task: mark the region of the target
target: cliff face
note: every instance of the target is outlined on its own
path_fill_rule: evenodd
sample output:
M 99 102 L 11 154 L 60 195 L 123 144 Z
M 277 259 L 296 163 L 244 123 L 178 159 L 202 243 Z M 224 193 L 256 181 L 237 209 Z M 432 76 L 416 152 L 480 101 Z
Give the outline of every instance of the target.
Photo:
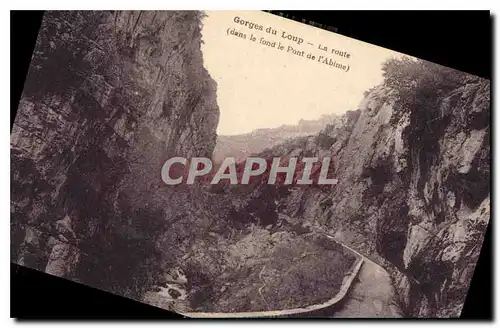
M 357 111 L 348 112 L 340 123 L 329 126 L 317 136 L 304 138 L 274 148 L 270 154 L 274 156 L 331 156 L 334 162 L 334 176 L 340 181 L 333 188 L 290 188 L 290 195 L 280 199 L 278 206 L 284 214 L 310 223 L 335 235 L 337 239 L 367 254 L 391 272 L 407 316 L 448 317 L 459 316 L 481 247 L 483 238 L 490 216 L 490 159 L 489 128 L 490 90 L 489 81 L 457 72 L 425 62 L 408 62 L 403 73 L 395 79 L 388 72 L 384 83 L 368 92 Z M 413 69 L 417 75 L 411 75 Z
M 155 273 L 153 264 L 162 256 L 155 241 L 168 229 L 169 221 L 163 219 L 169 208 L 173 190 L 161 185 L 160 172 L 164 159 L 174 156 L 211 156 L 215 144 L 218 115 L 215 83 L 204 68 L 201 49 L 201 13 L 192 11 L 72 12 L 46 12 L 40 32 L 24 91 L 11 135 L 12 199 L 11 219 L 12 261 L 57 275 L 74 279 L 100 288 L 135 297 Z M 176 197 L 183 199 L 196 190 L 188 190 Z

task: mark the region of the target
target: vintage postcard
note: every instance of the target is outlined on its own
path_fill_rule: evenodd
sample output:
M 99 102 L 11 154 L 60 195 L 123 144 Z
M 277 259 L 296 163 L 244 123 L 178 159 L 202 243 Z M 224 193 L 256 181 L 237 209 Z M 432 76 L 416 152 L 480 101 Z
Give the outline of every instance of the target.
M 450 318 L 460 315 L 490 218 L 490 81 L 485 79 L 264 12 L 247 11 L 46 11 L 11 134 L 11 261 L 190 317 Z

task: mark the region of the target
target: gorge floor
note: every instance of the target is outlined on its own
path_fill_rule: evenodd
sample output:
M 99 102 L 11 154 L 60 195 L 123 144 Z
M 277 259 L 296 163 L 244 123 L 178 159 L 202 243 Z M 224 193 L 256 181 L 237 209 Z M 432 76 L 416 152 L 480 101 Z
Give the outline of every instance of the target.
M 342 247 L 344 251 L 357 258 L 363 260 L 363 264 L 352 282 L 346 293 L 336 304 L 320 310 L 308 313 L 300 313 L 299 317 L 355 318 L 400 318 L 404 316 L 398 303 L 398 299 L 389 274 L 386 270 L 355 250 L 343 244 L 334 242 Z M 268 303 L 263 303 L 262 289 L 258 289 L 260 294 L 252 293 L 253 288 L 243 281 L 243 286 L 240 282 L 226 289 L 226 297 L 222 297 L 213 307 L 213 311 L 202 311 L 205 316 L 211 317 L 210 313 L 214 311 L 213 316 L 218 317 L 225 312 L 244 312 L 241 307 L 248 303 L 248 311 L 283 310 L 287 307 L 269 309 L 265 308 L 259 309 L 258 307 L 269 307 Z M 149 304 L 176 311 L 192 313 L 193 309 L 185 308 L 185 298 L 169 301 L 159 295 L 155 295 L 154 298 L 163 302 L 148 302 Z M 265 270 L 257 270 L 255 278 L 259 280 L 265 279 Z M 315 297 L 305 297 L 299 305 L 304 307 L 314 304 L 306 304 L 308 300 L 312 302 Z M 163 288 L 159 293 L 169 297 Z M 274 305 L 275 307 L 283 302 L 278 300 Z M 308 271 L 306 267 L 300 266 L 301 270 Z M 326 237 L 333 242 L 332 237 Z M 250 305 L 251 301 L 254 306 Z M 243 302 L 246 298 L 247 302 Z M 225 309 L 228 311 L 220 311 Z

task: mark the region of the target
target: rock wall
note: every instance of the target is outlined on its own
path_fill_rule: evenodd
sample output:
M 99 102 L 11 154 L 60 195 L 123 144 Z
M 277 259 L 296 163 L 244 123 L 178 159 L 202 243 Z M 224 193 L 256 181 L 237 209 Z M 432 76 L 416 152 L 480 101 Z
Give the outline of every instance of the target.
M 154 274 L 158 257 L 169 250 L 157 250 L 156 240 L 168 227 L 169 223 L 165 216 L 174 190 L 161 185 L 160 172 L 164 159 L 174 156 L 210 156 L 214 150 L 219 112 L 216 101 L 216 85 L 203 66 L 200 35 L 202 13 L 193 11 L 95 11 L 50 11 L 45 14 L 11 136 L 12 190 L 11 213 L 12 261 L 34 268 L 128 296 L 136 297 Z

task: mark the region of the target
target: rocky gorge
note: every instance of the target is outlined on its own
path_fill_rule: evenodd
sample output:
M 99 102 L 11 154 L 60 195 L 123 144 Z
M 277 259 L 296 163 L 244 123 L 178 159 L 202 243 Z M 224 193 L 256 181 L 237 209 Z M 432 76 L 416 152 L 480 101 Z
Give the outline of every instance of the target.
M 164 186 L 159 175 L 164 160 L 169 157 L 209 157 L 215 154 L 219 113 L 215 83 L 203 65 L 201 33 L 203 13 L 188 11 L 168 11 L 46 12 L 11 136 L 11 261 L 138 300 L 160 286 L 160 293 L 172 295 L 170 284 L 184 284 L 189 294 L 179 293 L 182 301 L 205 301 L 214 295 L 210 282 L 229 268 L 236 267 L 242 255 L 254 251 L 247 260 L 254 261 L 260 251 L 279 241 L 293 245 L 293 238 L 313 230 L 323 231 L 369 258 L 389 273 L 406 317 L 458 317 L 477 261 L 490 216 L 490 81 L 423 61 L 406 58 L 384 63 L 384 83 L 367 91 L 359 107 L 334 120 L 319 132 L 283 140 L 259 152 L 261 157 L 331 157 L 333 173 L 338 182 L 335 186 L 273 186 L 256 181 L 249 186 L 203 185 Z M 180 282 L 170 276 L 173 268 L 179 266 L 187 278 Z M 224 151 L 249 152 L 230 144 Z M 161 299 L 155 305 L 170 309 Z

